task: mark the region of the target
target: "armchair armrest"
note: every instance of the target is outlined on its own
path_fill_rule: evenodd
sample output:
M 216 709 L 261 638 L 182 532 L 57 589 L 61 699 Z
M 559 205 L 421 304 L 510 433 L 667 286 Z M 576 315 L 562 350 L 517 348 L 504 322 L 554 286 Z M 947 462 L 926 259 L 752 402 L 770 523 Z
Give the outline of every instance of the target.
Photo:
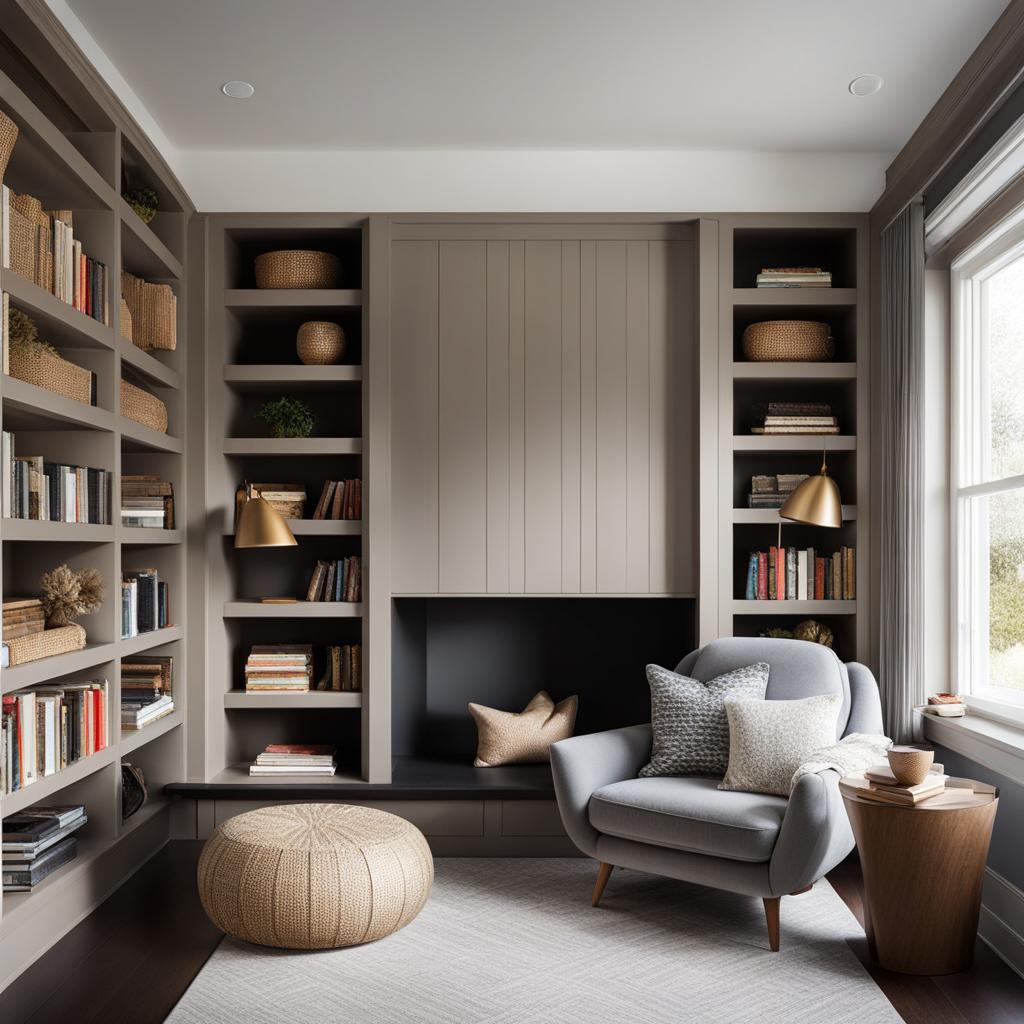
M 878 735 L 884 732 L 882 711 L 878 685 L 870 669 L 860 663 L 852 662 L 846 665 L 850 684 L 851 702 L 850 713 L 844 734 L 861 733 Z
M 848 855 L 855 845 L 853 835 L 838 786 L 839 774 L 833 770 L 802 776 L 793 790 L 769 866 L 769 882 L 773 895 L 784 895 L 800 890 L 816 881 Z
M 598 833 L 589 823 L 588 806 L 592 793 L 605 785 L 635 777 L 650 755 L 652 738 L 651 725 L 640 725 L 605 732 L 574 737 L 554 743 L 550 749 L 552 774 L 561 818 L 569 836 L 580 850 L 590 856 L 595 856 Z

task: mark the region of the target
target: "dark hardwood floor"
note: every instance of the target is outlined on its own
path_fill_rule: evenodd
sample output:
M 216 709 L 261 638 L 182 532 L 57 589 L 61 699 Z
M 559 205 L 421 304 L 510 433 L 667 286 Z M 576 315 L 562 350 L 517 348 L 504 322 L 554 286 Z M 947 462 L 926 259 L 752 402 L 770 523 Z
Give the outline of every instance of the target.
M 113 895 L 0 994 L 0 1023 L 15 1024 L 158 1024 L 163 1021 L 218 944 L 221 935 L 206 919 L 196 893 L 195 870 L 202 842 L 175 841 L 168 845 Z M 1024 1019 L 1024 982 L 979 940 L 974 968 L 961 974 L 933 978 L 902 975 L 884 971 L 871 963 L 865 938 L 851 944 L 858 957 L 907 1024 L 1020 1024 Z M 827 876 L 837 892 L 862 921 L 862 882 L 858 863 L 853 856 Z

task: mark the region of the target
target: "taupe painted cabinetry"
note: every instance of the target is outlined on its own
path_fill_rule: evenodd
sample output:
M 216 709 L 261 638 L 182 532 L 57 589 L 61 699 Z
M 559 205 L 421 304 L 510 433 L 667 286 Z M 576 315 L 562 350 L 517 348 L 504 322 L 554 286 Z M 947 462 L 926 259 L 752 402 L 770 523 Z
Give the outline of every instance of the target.
M 688 225 L 408 224 L 392 235 L 390 287 L 391 441 L 391 590 L 397 594 L 689 594 L 695 592 L 696 436 L 693 233 Z

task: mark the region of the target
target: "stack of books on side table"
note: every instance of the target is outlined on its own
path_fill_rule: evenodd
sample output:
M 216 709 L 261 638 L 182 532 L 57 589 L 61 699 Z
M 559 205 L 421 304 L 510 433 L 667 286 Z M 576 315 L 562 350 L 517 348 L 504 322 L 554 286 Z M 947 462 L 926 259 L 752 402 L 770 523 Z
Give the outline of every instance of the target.
M 75 858 L 77 854 L 77 840 L 71 835 L 88 822 L 84 805 L 67 806 L 35 807 L 6 817 L 2 823 L 2 876 L 4 892 L 29 892 L 52 872 Z
M 121 723 L 123 729 L 134 730 L 143 728 L 174 711 L 172 685 L 173 659 L 167 655 L 133 658 L 123 658 L 121 662 Z
M 249 776 L 301 775 L 305 777 L 329 777 L 334 775 L 336 770 L 335 754 L 337 749 L 331 745 L 269 744 L 249 768 Z
M 905 786 L 897 782 L 888 764 L 878 766 L 865 770 L 862 774 L 849 776 L 842 779 L 841 786 L 853 795 L 878 802 L 903 806 L 913 806 L 945 792 L 948 777 L 944 772 L 943 764 L 934 763 L 924 781 L 916 785 Z
M 269 644 L 252 646 L 245 667 L 246 692 L 308 692 L 311 687 L 313 667 L 313 649 L 311 645 L 286 644 Z

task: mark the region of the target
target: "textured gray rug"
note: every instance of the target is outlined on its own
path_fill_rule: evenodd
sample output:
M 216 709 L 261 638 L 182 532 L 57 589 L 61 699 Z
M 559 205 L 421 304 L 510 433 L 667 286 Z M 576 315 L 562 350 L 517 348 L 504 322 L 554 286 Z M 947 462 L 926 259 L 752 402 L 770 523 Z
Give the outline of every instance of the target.
M 716 1024 L 879 1024 L 901 1020 L 844 940 L 863 934 L 851 913 L 825 881 L 809 894 L 782 900 L 782 952 L 769 953 L 761 901 L 638 873 L 615 870 L 599 910 L 589 906 L 596 865 L 591 861 L 562 859 L 439 859 L 434 890 L 422 914 L 405 929 L 379 942 L 337 951 L 295 952 L 266 949 L 225 938 L 170 1016 L 171 1024 L 419 1024 L 556 1024 L 601 1024 L 630 1021 Z

